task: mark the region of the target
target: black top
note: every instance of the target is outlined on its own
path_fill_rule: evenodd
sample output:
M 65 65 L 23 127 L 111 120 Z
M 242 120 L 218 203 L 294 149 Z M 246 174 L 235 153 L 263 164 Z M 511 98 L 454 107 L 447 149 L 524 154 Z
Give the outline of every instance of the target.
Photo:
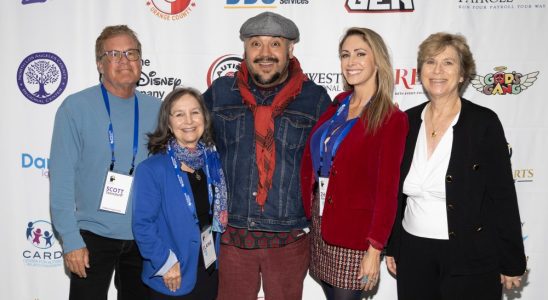
M 190 182 L 191 188 L 195 203 L 197 216 L 200 224 L 200 228 L 203 229 L 209 225 L 211 225 L 211 217 L 209 213 L 210 207 L 208 196 L 207 183 L 207 179 L 203 170 L 200 169 L 195 171 L 195 173 L 186 172 Z

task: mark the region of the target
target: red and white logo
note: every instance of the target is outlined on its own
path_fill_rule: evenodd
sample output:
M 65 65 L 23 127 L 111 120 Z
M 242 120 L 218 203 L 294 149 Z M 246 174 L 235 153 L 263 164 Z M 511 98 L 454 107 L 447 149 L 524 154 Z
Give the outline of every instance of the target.
M 183 18 L 187 16 L 197 4 L 192 0 L 150 0 L 145 3 L 149 7 L 151 12 L 155 15 L 165 20 L 178 20 Z
M 209 87 L 214 80 L 220 77 L 227 76 L 233 77 L 238 70 L 239 66 L 242 61 L 242 57 L 234 54 L 228 54 L 220 57 L 215 60 L 211 65 L 208 70 L 207 75 L 207 86 Z

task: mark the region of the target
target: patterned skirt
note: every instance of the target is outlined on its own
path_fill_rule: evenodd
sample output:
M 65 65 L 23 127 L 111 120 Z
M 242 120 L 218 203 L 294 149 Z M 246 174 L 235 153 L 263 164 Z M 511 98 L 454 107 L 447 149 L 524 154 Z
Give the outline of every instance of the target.
M 321 233 L 321 218 L 319 215 L 319 201 L 316 195 L 313 204 L 311 234 L 311 255 L 310 274 L 315 278 L 328 283 L 335 287 L 354 290 L 362 290 L 361 282 L 358 278 L 360 265 L 362 259 L 366 251 L 350 249 L 327 244 L 322 238 Z

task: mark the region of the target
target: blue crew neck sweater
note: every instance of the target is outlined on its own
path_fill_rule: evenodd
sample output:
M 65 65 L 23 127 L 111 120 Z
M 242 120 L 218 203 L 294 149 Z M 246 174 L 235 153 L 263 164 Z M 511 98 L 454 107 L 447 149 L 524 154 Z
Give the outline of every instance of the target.
M 99 210 L 104 181 L 111 162 L 111 152 L 108 136 L 109 117 L 102 96 L 100 84 L 68 96 L 56 113 L 49 161 L 50 183 L 50 205 L 53 226 L 62 243 L 64 254 L 86 246 L 79 230 L 87 230 L 104 237 L 125 240 L 132 240 L 131 219 L 132 209 L 131 196 L 125 215 Z M 130 169 L 133 152 L 134 97 L 123 99 L 108 93 L 114 134 L 116 160 L 114 171 L 128 174 Z M 137 92 L 139 108 L 139 129 L 138 150 L 135 161 L 136 165 L 149 156 L 146 145 L 148 141 L 146 134 L 155 130 L 161 100 Z

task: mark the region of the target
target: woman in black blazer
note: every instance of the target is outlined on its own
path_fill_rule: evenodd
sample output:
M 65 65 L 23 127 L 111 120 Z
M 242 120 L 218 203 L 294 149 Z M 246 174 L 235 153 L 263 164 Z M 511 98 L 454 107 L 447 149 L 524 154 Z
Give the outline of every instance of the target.
M 427 38 L 419 47 L 418 62 L 418 72 L 424 89 L 429 101 L 407 111 L 410 124 L 401 170 L 398 211 L 387 251 L 387 267 L 397 277 L 398 299 L 438 300 L 443 299 L 502 299 L 502 286 L 508 288 L 519 287 L 526 265 L 517 200 L 511 169 L 507 143 L 501 123 L 494 112 L 460 97 L 475 70 L 474 60 L 464 37 L 445 33 L 436 33 Z

